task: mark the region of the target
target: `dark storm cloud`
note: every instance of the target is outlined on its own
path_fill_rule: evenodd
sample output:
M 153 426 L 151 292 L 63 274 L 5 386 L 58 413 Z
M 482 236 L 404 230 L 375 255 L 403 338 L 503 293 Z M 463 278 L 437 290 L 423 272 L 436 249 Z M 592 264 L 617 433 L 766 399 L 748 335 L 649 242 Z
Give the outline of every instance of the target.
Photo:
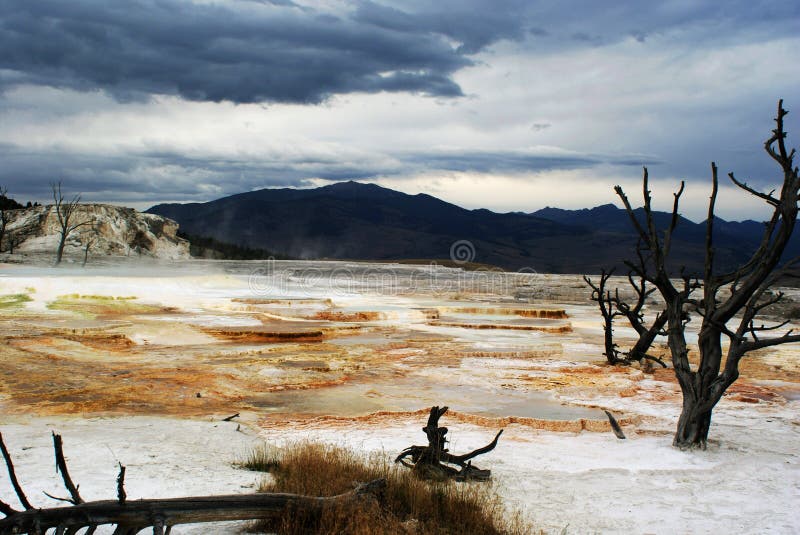
M 317 103 L 334 94 L 355 92 L 406 91 L 441 96 L 459 96 L 463 92 L 451 78 L 452 73 L 471 64 L 446 33 L 417 28 L 390 28 L 351 18 L 352 12 L 339 17 L 294 8 L 291 2 L 200 4 L 176 0 L 132 0 L 120 3 L 103 0 L 6 0 L 0 4 L 0 83 L 6 86 L 27 83 L 82 90 L 104 89 L 120 99 L 137 99 L 150 94 L 176 94 L 188 100 L 229 101 L 240 103 L 265 101 Z M 501 35 L 481 35 L 479 22 L 473 21 L 473 29 L 464 31 L 465 48 L 472 52 Z
M 605 44 L 634 36 L 638 40 L 673 27 L 708 25 L 708 30 L 694 35 L 717 39 L 742 33 L 733 29 L 747 27 L 751 39 L 795 33 L 800 3 L 781 4 L 780 9 L 747 1 L 685 3 L 666 1 L 653 6 L 631 1 L 608 4 L 585 0 L 551 3 L 520 0 L 455 0 L 391 2 L 353 1 L 337 11 L 318 11 L 289 0 L 252 0 L 210 4 L 178 0 L 130 0 L 123 2 L 100 0 L 4 0 L 0 5 L 0 89 L 24 83 L 82 90 L 104 90 L 121 100 L 141 100 L 152 94 L 172 94 L 198 101 L 318 103 L 337 93 L 394 91 L 450 97 L 463 95 L 452 75 L 473 62 L 472 55 L 501 40 L 515 40 L 532 50 L 549 51 Z
M 459 2 L 455 4 L 439 3 L 430 3 L 419 11 L 412 12 L 370 1 L 365 1 L 360 3 L 355 20 L 392 31 L 404 32 L 422 32 L 445 35 L 461 43 L 458 50 L 470 54 L 475 53 L 487 46 L 501 39 L 521 39 L 525 34 L 524 17 L 519 17 L 527 2 L 497 2 L 492 8 L 484 2 Z

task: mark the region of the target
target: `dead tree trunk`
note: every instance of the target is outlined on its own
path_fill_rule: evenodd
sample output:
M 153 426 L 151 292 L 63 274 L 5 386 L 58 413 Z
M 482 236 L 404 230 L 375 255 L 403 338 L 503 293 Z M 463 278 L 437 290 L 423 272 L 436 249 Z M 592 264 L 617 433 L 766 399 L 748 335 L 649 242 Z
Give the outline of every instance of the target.
M 656 286 L 667 306 L 668 341 L 674 369 L 683 394 L 683 406 L 673 444 L 681 448 L 705 448 L 713 409 L 726 390 L 739 376 L 739 362 L 747 352 L 775 345 L 800 341 L 800 335 L 793 335 L 791 330 L 780 336 L 762 337 L 764 332 L 780 329 L 787 323 L 767 326 L 755 322 L 758 313 L 781 300 L 783 293 L 767 297 L 767 291 L 800 257 L 781 264 L 783 255 L 797 221 L 800 178 L 793 161 L 796 151 L 786 149 L 783 120 L 787 112 L 779 101 L 775 128 L 764 146 L 767 153 L 780 166 L 783 177 L 779 196 L 757 190 L 738 180 L 729 172 L 729 177 L 736 186 L 761 199 L 772 207 L 772 214 L 765 227 L 761 242 L 748 261 L 731 272 L 719 274 L 715 272 L 714 245 L 714 214 L 718 188 L 718 169 L 715 163 L 711 164 L 712 185 L 706 222 L 705 261 L 701 284 L 700 276 L 692 277 L 680 272 L 681 284 L 674 284 L 667 267 L 672 235 L 679 219 L 678 210 L 683 184 L 675 195 L 669 227 L 661 233 L 656 227 L 653 215 L 646 167 L 643 175 L 644 223 L 640 222 L 621 186 L 615 189 L 649 255 L 646 265 L 627 264 L 636 274 Z M 698 339 L 699 362 L 695 370 L 690 364 L 684 330 L 690 312 L 699 314 L 702 318 Z M 724 334 L 729 340 L 727 353 L 723 354 L 721 339 Z M 693 292 L 702 288 L 702 299 L 693 298 Z
M 358 486 L 354 491 L 330 497 L 313 497 L 281 493 L 266 493 L 247 495 L 226 495 L 160 499 L 126 500 L 124 488 L 125 467 L 121 465 L 117 482 L 118 500 L 83 502 L 68 473 L 61 446 L 61 437 L 54 434 L 54 446 L 58 469 L 71 498 L 53 498 L 71 503 L 70 507 L 36 508 L 31 505 L 17 480 L 13 464 L 0 433 L 0 446 L 13 487 L 25 510 L 20 512 L 0 500 L 0 513 L 6 516 L 0 520 L 0 535 L 8 535 L 22 533 L 41 534 L 52 528 L 58 534 L 74 534 L 85 527 L 92 534 L 99 525 L 116 525 L 114 533 L 133 534 L 151 526 L 154 534 L 165 534 L 173 525 L 225 521 L 270 519 L 279 517 L 288 510 L 315 512 L 328 506 L 344 504 L 379 494 L 386 485 L 386 480 L 380 479 Z
M 422 430 L 426 434 L 428 441 L 428 446 L 411 446 L 402 451 L 395 461 L 414 470 L 421 478 L 438 480 L 453 479 L 460 481 L 469 480 L 489 480 L 492 471 L 478 468 L 471 464 L 471 459 L 494 449 L 503 430 L 499 431 L 492 442 L 483 447 L 462 455 L 452 455 L 445 446 L 447 442 L 445 437 L 448 432 L 447 427 L 438 427 L 438 420 L 447 412 L 448 408 L 435 406 L 431 408 L 427 424 Z M 458 466 L 458 469 L 450 465 Z M 407 461 L 410 456 L 411 462 Z

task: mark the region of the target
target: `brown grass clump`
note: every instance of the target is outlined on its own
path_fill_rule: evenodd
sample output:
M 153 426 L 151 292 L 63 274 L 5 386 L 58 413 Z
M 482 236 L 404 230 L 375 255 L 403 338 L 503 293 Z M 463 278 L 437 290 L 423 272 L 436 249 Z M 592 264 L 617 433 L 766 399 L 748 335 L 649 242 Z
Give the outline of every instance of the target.
M 411 471 L 389 463 L 385 458 L 374 457 L 366 460 L 354 452 L 336 446 L 314 443 L 300 443 L 279 450 L 267 447 L 256 448 L 242 466 L 250 468 L 262 467 L 273 476 L 260 485 L 259 492 L 284 492 L 313 496 L 333 496 L 354 490 L 354 482 L 366 482 L 386 477 L 388 487 L 378 499 L 366 499 L 329 506 L 317 513 L 289 510 L 279 519 L 258 522 L 251 527 L 251 532 L 290 535 L 310 533 L 367 535 L 380 534 L 456 535 L 461 534 L 487 535 L 532 533 L 531 527 L 525 524 L 518 514 L 508 514 L 489 483 L 428 482 L 418 479 Z
M 245 330 L 228 328 L 203 328 L 202 330 L 206 333 L 217 338 L 241 344 L 274 343 L 317 342 L 321 342 L 323 338 L 323 332 L 320 330 L 298 330 L 300 331 L 280 330 L 271 331 L 260 329 Z
M 279 467 L 280 454 L 278 449 L 270 446 L 263 444 L 252 449 L 249 453 L 246 458 L 235 465 L 248 470 L 259 472 L 271 472 Z M 258 489 L 262 492 L 266 491 Z
M 555 309 L 522 309 L 514 311 L 515 314 L 524 317 L 548 319 L 565 319 L 569 317 L 565 310 L 561 309 L 553 310 Z
M 569 333 L 573 331 L 571 324 L 552 326 L 531 325 L 509 324 L 474 323 L 456 322 L 434 320 L 428 321 L 428 325 L 436 326 L 465 328 L 482 330 L 487 329 L 517 330 L 524 331 L 534 331 L 558 334 Z
M 364 322 L 375 321 L 381 319 L 381 314 L 373 311 L 366 311 L 349 313 L 340 311 L 320 311 L 310 317 L 309 319 L 343 322 Z
M 464 314 L 506 315 L 515 315 L 528 318 L 551 319 L 566 319 L 569 317 L 564 309 L 528 309 L 496 308 L 460 307 L 452 308 L 452 312 Z

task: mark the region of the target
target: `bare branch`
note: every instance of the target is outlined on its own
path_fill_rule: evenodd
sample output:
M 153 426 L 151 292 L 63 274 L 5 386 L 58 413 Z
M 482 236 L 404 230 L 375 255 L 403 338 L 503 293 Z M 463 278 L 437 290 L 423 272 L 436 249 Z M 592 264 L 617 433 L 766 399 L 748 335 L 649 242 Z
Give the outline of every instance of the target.
M 774 326 L 767 326 L 763 324 L 756 326 L 752 321 L 747 332 L 754 333 L 759 332 L 772 331 L 780 329 L 785 326 L 792 322 L 790 320 L 786 320 Z
M 747 183 L 738 181 L 735 177 L 733 172 L 729 172 L 728 175 L 732 182 L 737 186 L 751 194 L 766 201 L 769 204 L 773 206 L 778 206 L 780 203 L 779 199 L 777 199 L 770 194 L 765 194 L 749 186 Z
M 733 341 L 738 342 L 742 340 L 745 334 L 741 332 L 734 332 L 724 324 L 717 321 L 711 313 L 696 307 L 695 312 L 703 318 L 705 322 L 719 330 L 723 334 L 729 337 Z
M 649 237 L 647 233 L 641 225 L 636 217 L 629 200 L 623 190 L 621 186 L 618 185 L 613 188 L 622 201 L 634 227 L 642 240 L 649 244 Z M 645 166 L 643 173 L 646 180 L 647 175 L 647 168 Z
M 79 493 L 78 488 L 73 482 L 69 474 L 63 452 L 62 437 L 52 432 L 55 454 L 56 469 L 61 473 L 64 484 L 71 496 L 71 502 L 76 505 L 84 502 Z
M 800 335 L 792 335 L 790 331 L 779 337 L 762 339 L 755 341 L 742 343 L 742 354 L 752 351 L 786 343 L 800 342 Z
M 784 296 L 784 292 L 778 292 L 773 296 L 760 303 L 757 303 L 752 306 L 754 312 L 754 316 L 758 314 L 762 310 L 767 308 L 781 301 Z
M 788 113 L 782 106 L 783 100 L 781 99 L 778 104 L 778 108 L 777 115 L 775 119 L 776 127 L 773 131 L 773 135 L 765 142 L 765 149 L 775 161 L 781 165 L 785 172 L 792 172 L 792 160 L 796 151 L 792 150 L 788 155 L 785 145 L 786 134 L 783 127 L 783 119 Z M 774 145 L 777 141 L 779 151 L 775 151 Z
M 663 256 L 667 257 L 670 251 L 672 236 L 675 228 L 676 228 L 679 218 L 679 204 L 680 198 L 684 191 L 685 187 L 684 181 L 681 181 L 678 192 L 673 194 L 674 197 L 670 223 L 669 228 L 665 231 L 665 235 L 663 249 Z
M 88 221 L 83 221 L 75 224 L 68 227 L 68 233 L 70 233 L 79 228 L 80 228 L 84 226 L 91 225 L 95 224 L 93 220 L 86 220 Z
M 711 282 L 713 271 L 714 256 L 713 239 L 713 232 L 715 205 L 718 192 L 718 169 L 714 161 L 711 163 L 712 173 L 712 191 L 709 200 L 706 223 L 705 246 L 706 256 L 704 270 L 704 280 L 708 286 Z
M 49 498 L 53 499 L 52 500 L 69 503 L 75 505 L 72 498 L 63 498 L 55 496 L 45 491 L 42 491 L 43 494 Z
M 466 454 L 455 456 L 457 455 L 444 454 L 442 458 L 443 461 L 462 465 L 463 466 L 465 462 L 477 456 L 488 452 L 494 449 L 498 442 L 499 438 L 504 431 L 501 429 L 490 443 L 484 446 Z
M 16 476 L 16 475 L 12 460 L 3 440 L 2 433 L 0 433 L 0 451 L 3 457 L 9 474 L 9 478 L 20 502 L 27 511 L 33 509 L 24 492 Z

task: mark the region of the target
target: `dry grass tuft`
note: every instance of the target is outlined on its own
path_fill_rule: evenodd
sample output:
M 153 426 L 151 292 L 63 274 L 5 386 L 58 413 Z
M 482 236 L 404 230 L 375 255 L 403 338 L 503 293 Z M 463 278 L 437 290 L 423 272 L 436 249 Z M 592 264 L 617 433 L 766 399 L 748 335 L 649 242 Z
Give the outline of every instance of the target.
M 487 535 L 532 533 L 533 529 L 522 521 L 520 515 L 508 513 L 490 483 L 429 482 L 418 479 L 411 471 L 390 463 L 384 456 L 365 459 L 353 451 L 334 446 L 316 443 L 300 443 L 278 450 L 267 446 L 256 448 L 242 466 L 251 467 L 263 466 L 272 475 L 259 488 L 259 492 L 284 492 L 314 496 L 332 496 L 353 490 L 355 483 L 387 478 L 387 489 L 378 500 L 367 499 L 330 506 L 315 514 L 301 511 L 288 511 L 280 519 L 256 523 L 252 527 L 252 532 L 290 535 L 310 533 L 353 534 L 359 535 L 384 534 L 454 535 L 461 534 Z
M 261 444 L 251 450 L 245 458 L 236 464 L 238 467 L 253 471 L 262 472 L 271 472 L 279 467 L 279 459 L 280 453 L 278 449 L 267 444 Z

